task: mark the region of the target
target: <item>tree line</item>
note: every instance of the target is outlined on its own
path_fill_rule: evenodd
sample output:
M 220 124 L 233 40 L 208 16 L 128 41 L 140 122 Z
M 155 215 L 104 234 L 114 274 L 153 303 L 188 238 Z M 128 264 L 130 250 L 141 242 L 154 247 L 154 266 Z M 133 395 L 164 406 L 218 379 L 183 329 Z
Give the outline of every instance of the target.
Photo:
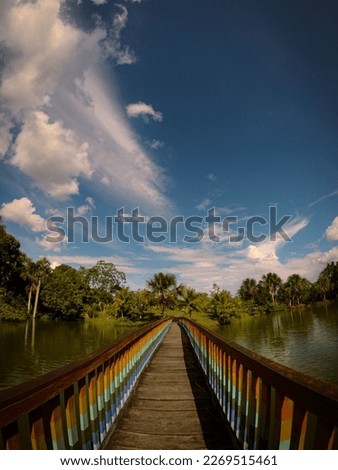
M 138 320 L 147 321 L 157 316 L 164 316 L 170 311 L 190 316 L 194 313 L 202 313 L 221 324 L 227 324 L 244 314 L 253 315 L 270 312 L 277 309 L 307 304 L 312 302 L 338 299 L 338 262 L 329 263 L 313 283 L 298 274 L 291 275 L 285 282 L 275 273 L 267 273 L 258 281 L 252 278 L 244 279 L 235 297 L 215 284 L 209 293 L 199 292 L 192 288 L 178 283 L 174 274 L 158 272 L 146 282 L 146 288 L 134 291 L 127 287 L 125 274 L 117 269 L 113 263 L 100 260 L 90 268 L 81 267 L 76 269 L 66 264 L 59 265 L 53 269 L 46 258 L 42 258 L 35 262 L 21 251 L 19 241 L 12 235 L 7 232 L 0 220 L 0 319 L 17 320 L 45 314 L 55 319 L 66 319 L 73 320 L 85 317 L 94 317 L 101 315 L 126 318 L 132 321 Z

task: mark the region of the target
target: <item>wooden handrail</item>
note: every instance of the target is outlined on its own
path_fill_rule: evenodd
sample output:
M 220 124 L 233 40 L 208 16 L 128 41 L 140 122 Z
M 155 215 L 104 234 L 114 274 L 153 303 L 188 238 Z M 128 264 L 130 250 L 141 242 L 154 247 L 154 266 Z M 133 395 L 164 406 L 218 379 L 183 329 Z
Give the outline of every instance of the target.
M 190 319 L 181 318 L 180 322 L 185 328 L 208 379 L 228 419 L 232 423 L 234 431 L 244 448 L 262 448 L 269 443 L 278 448 L 299 448 L 303 447 L 326 448 L 338 448 L 338 386 L 314 378 L 277 363 L 247 349 L 208 330 Z M 253 421 L 253 409 L 257 415 L 257 422 Z M 288 420 L 287 427 L 282 425 L 284 420 Z M 253 433 L 256 437 L 244 438 Z M 267 426 L 270 433 L 269 440 L 267 436 Z M 260 435 L 261 431 L 264 435 L 264 439 Z
M 165 318 L 151 323 L 126 335 L 85 358 L 64 366 L 39 377 L 0 392 L 0 448 L 17 448 L 22 445 L 19 429 L 20 419 L 26 421 L 24 427 L 32 429 L 32 424 L 36 423 L 38 419 L 32 418 L 33 414 L 42 407 L 50 408 L 49 404 L 56 400 L 57 406 L 64 400 L 71 403 L 75 396 L 78 397 L 82 385 L 81 381 L 86 383 L 87 387 L 92 380 L 94 396 L 102 392 L 101 388 L 105 386 L 106 395 L 114 392 L 116 376 L 121 374 L 126 376 L 117 379 L 120 387 L 129 381 L 127 369 L 132 372 L 134 383 L 137 374 L 134 370 L 138 364 L 144 367 L 142 355 L 147 354 L 153 340 L 152 334 L 161 335 L 170 321 Z M 79 403 L 71 411 L 77 414 L 74 418 L 77 422 L 78 427 L 81 426 L 79 415 Z M 86 391 L 83 400 L 87 400 L 85 413 L 90 414 L 89 401 L 94 397 L 89 397 Z M 6 432 L 6 426 L 15 429 L 8 434 L 13 434 L 12 443 Z M 64 392 L 73 388 L 75 392 L 65 398 Z M 106 408 L 112 406 L 109 397 L 104 399 Z M 45 417 L 38 413 L 42 422 L 45 430 L 46 424 Z M 127 392 L 123 391 L 123 397 L 118 397 L 119 402 L 125 400 Z M 110 384 L 104 384 L 103 379 L 110 380 Z M 24 436 L 25 442 L 29 441 L 29 436 Z M 100 403 L 93 406 L 100 410 Z M 66 410 L 62 410 L 64 422 Z M 62 425 L 64 429 L 68 428 L 63 421 Z M 130 384 L 127 384 L 128 394 L 130 391 Z M 53 415 L 53 409 L 49 409 L 49 414 Z M 67 441 L 67 436 L 63 436 L 63 441 Z M 49 444 L 45 442 L 46 448 L 50 448 Z M 73 447 L 69 444 L 68 449 Z M 79 428 L 77 434 L 81 433 Z

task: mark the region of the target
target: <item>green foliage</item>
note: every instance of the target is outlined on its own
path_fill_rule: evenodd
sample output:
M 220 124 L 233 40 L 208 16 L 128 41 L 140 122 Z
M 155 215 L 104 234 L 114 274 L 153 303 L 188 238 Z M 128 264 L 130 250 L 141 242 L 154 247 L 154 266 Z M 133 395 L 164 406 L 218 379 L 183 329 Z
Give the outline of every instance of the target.
M 259 305 L 255 302 L 251 300 L 246 300 L 248 301 L 242 301 L 242 305 L 243 313 L 244 311 L 247 315 L 252 316 L 260 315 L 268 313 L 265 306 L 261 305 Z
M 155 274 L 153 278 L 147 281 L 147 285 L 150 290 L 152 294 L 152 298 L 150 298 L 150 302 L 154 303 L 160 307 L 162 315 L 164 316 L 166 309 L 173 308 L 176 304 L 178 299 L 177 294 L 177 283 L 175 275 L 170 273 L 166 274 L 161 272 L 156 274 Z
M 324 268 L 313 284 L 295 272 L 284 283 L 276 273 L 267 273 L 258 281 L 252 278 L 243 279 L 236 298 L 215 284 L 210 294 L 197 292 L 193 289 L 182 284 L 178 285 L 174 274 L 159 272 L 146 282 L 148 290 L 133 291 L 125 286 L 126 281 L 124 273 L 118 270 L 114 264 L 100 260 L 92 267 L 77 270 L 67 265 L 62 265 L 52 270 L 49 261 L 44 257 L 35 262 L 21 252 L 19 241 L 7 232 L 0 218 L 0 318 L 8 320 L 21 320 L 30 315 L 36 316 L 39 304 L 42 312 L 47 312 L 52 318 L 75 319 L 83 316 L 93 318 L 100 316 L 109 316 L 115 319 L 138 322 L 152 319 L 156 316 L 164 315 L 170 310 L 173 316 L 184 314 L 190 317 L 201 318 L 208 322 L 228 323 L 244 314 L 251 316 L 268 313 L 287 306 L 292 307 L 315 301 L 334 300 L 338 298 L 338 262 L 331 262 Z
M 246 278 L 242 283 L 238 291 L 238 294 L 241 299 L 245 301 L 253 301 L 257 298 L 258 290 L 257 282 L 255 279 L 251 278 Z
M 123 288 L 116 292 L 112 305 L 105 310 L 115 317 L 120 317 L 127 318 L 133 321 L 143 321 L 152 319 L 154 315 L 151 309 L 148 292 L 143 290 L 133 291 L 128 288 Z
M 75 269 L 67 265 L 63 264 L 55 268 L 49 276 L 41 292 L 41 298 L 44 310 L 53 318 L 71 319 L 71 320 L 80 318 L 84 312 L 84 306 L 87 302 L 88 296 L 88 285 L 81 273 Z
M 321 298 L 323 300 L 329 299 L 333 300 L 338 299 L 338 262 L 330 262 L 319 275 L 317 282 L 315 284 L 318 294 Z
M 229 291 L 225 290 L 221 290 L 217 285 L 214 285 L 213 291 L 211 292 L 210 299 L 207 309 L 211 317 L 217 321 L 220 325 L 231 324 L 231 319 L 240 317 L 240 311 L 242 307 L 242 303 L 240 299 L 232 297 Z
M 311 290 L 311 283 L 306 279 L 297 274 L 292 274 L 294 275 L 289 276 L 286 282 L 282 285 L 280 293 L 279 298 L 290 307 L 296 305 L 304 304 L 308 302 Z
M 22 321 L 27 319 L 27 316 L 26 311 L 24 305 L 19 303 L 20 302 L 13 302 L 12 304 L 4 303 L 4 302 L 0 300 L 0 319 L 10 321 Z
M 200 311 L 199 295 L 195 290 L 195 289 L 183 287 L 181 289 L 181 300 L 180 304 L 184 311 L 191 317 L 193 312 L 197 312 Z
M 282 281 L 280 277 L 275 273 L 268 272 L 270 273 L 267 274 L 262 276 L 262 278 L 260 282 L 260 287 L 264 290 L 270 295 L 272 304 L 274 304 L 277 296 L 278 292 L 282 285 Z
M 119 271 L 113 263 L 104 261 L 105 260 L 99 260 L 96 265 L 90 268 L 85 268 L 81 267 L 80 270 L 87 281 L 90 287 L 98 292 L 102 292 L 107 293 L 112 295 L 118 290 L 125 285 L 126 280 L 123 272 Z
M 2 293 L 3 299 L 8 294 L 20 295 L 24 288 L 24 282 L 20 275 L 23 267 L 24 255 L 20 250 L 20 243 L 15 237 L 7 233 L 5 226 L 2 224 L 0 216 L 0 289 L 2 289 Z
M 88 268 L 81 267 L 79 271 L 90 288 L 91 303 L 96 305 L 96 309 L 103 311 L 107 305 L 108 305 L 113 301 L 113 297 L 115 293 L 124 286 L 126 281 L 124 273 L 118 270 L 113 263 L 99 260 L 94 267 Z

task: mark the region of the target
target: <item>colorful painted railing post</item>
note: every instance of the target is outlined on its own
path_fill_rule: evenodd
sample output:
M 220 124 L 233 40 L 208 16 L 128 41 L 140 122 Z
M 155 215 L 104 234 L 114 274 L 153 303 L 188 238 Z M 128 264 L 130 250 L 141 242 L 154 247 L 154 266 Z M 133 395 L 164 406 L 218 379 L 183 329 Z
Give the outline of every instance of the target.
M 181 318 L 180 323 L 187 333 L 201 366 L 225 416 L 242 449 L 338 449 L 338 387 L 304 375 L 260 356 L 207 330 L 196 323 L 186 318 Z
M 121 340 L 114 343 L 89 357 L 21 385 L 0 392 L 0 449 L 97 449 L 103 446 L 114 426 L 117 416 L 127 401 L 141 373 L 168 329 L 171 321 L 164 319 L 150 324 L 137 330 Z

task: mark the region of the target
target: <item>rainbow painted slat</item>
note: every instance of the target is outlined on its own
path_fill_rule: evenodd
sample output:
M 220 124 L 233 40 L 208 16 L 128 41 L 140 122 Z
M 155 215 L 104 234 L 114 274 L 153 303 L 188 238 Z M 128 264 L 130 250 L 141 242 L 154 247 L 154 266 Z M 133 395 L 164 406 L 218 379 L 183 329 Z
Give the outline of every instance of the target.
M 314 396 L 321 400 L 320 384 L 312 391 L 313 378 L 308 381 L 306 377 L 273 363 L 238 346 L 225 341 L 189 319 L 181 318 L 180 322 L 188 336 L 201 366 L 227 420 L 234 432 L 240 446 L 245 449 L 338 449 L 338 391 L 332 387 L 333 392 L 323 399 L 325 403 L 325 420 L 322 416 L 321 407 L 316 405 Z M 295 376 L 293 380 L 288 377 Z M 297 382 L 298 376 L 301 383 Z M 305 400 L 307 404 L 304 409 Z
M 92 365 L 85 360 L 79 365 L 74 365 L 75 375 L 66 365 L 65 372 L 60 372 L 60 381 L 65 384 L 64 388 L 60 387 L 54 373 L 53 378 L 55 385 L 50 383 L 50 374 L 46 374 L 46 393 L 38 391 L 41 401 L 37 401 L 35 408 L 31 404 L 31 398 L 32 392 L 27 391 L 27 409 L 26 418 L 28 426 L 20 426 L 18 417 L 3 423 L 0 415 L 0 449 L 25 449 L 24 445 L 31 449 L 97 449 L 102 446 L 118 414 L 126 403 L 142 371 L 149 361 L 168 329 L 171 321 L 166 319 L 140 329 L 141 333 L 131 333 L 129 342 L 125 337 L 121 347 L 117 344 L 111 348 L 111 355 L 108 347 L 92 359 Z M 21 396 L 20 406 L 22 415 L 23 400 Z M 51 394 L 50 387 L 55 387 L 55 393 Z M 42 380 L 38 379 L 39 387 L 44 384 Z M 15 403 L 11 406 L 14 411 Z M 6 413 L 9 405 L 6 404 Z

